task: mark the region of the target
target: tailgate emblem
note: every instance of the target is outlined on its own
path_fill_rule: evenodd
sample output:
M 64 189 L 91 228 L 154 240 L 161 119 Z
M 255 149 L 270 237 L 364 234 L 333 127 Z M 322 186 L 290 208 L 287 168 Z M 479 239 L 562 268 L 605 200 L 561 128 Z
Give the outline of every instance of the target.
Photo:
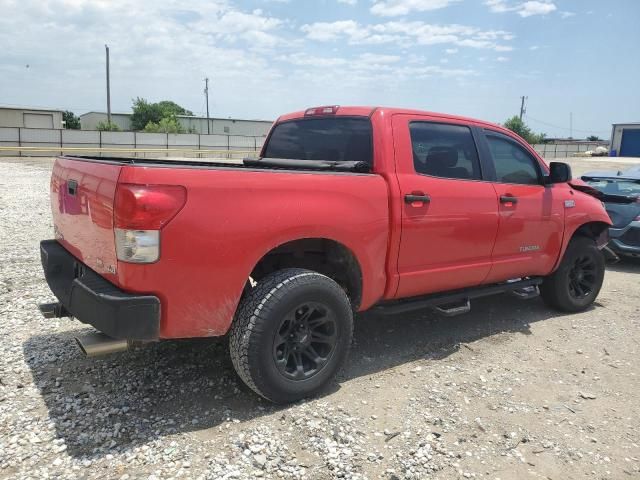
M 72 196 L 75 196 L 77 192 L 78 186 L 78 182 L 75 180 L 68 180 L 67 182 L 67 186 L 68 194 Z

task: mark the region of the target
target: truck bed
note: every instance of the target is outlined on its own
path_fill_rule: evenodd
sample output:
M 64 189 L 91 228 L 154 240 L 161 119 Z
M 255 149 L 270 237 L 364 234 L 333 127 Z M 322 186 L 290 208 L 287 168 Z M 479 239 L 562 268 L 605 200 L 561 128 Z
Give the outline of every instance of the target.
M 327 171 L 361 173 L 370 173 L 370 166 L 363 162 L 357 162 L 343 161 L 339 162 L 318 160 L 294 159 L 281 159 L 267 158 L 253 159 L 247 158 L 239 162 L 215 162 L 203 160 L 194 160 L 186 159 L 182 160 L 162 159 L 110 157 L 84 156 L 64 156 L 60 158 L 124 165 L 138 165 L 156 167 L 203 168 L 201 169 L 220 168 L 262 170 L 317 171 Z
M 316 166 L 317 170 L 295 166 L 286 169 L 280 165 L 232 165 L 219 162 L 185 161 L 154 159 L 80 157 L 59 157 L 54 164 L 51 185 L 52 208 L 56 238 L 65 249 L 86 266 L 126 292 L 153 295 L 161 300 L 160 338 L 174 338 L 223 335 L 227 330 L 243 289 L 255 266 L 266 254 L 288 242 L 298 239 L 329 239 L 347 247 L 361 263 L 362 277 L 366 279 L 362 294 L 361 308 L 369 307 L 384 295 L 386 283 L 386 262 L 390 222 L 388 189 L 385 179 L 379 175 L 334 170 L 332 166 Z M 123 184 L 147 186 L 183 186 L 186 191 L 186 203 L 173 219 L 161 229 L 160 260 L 150 264 L 127 263 L 117 259 L 114 235 L 114 207 L 118 186 Z

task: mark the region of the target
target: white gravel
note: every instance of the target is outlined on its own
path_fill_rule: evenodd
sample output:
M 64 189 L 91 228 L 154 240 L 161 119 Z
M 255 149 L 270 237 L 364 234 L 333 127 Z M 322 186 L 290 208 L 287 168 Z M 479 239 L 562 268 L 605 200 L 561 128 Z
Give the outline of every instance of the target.
M 224 342 L 199 340 L 162 343 L 97 360 L 83 359 L 72 338 L 87 327 L 74 320 L 44 320 L 38 313 L 36 303 L 54 300 L 40 272 L 38 241 L 53 236 L 47 195 L 51 161 L 38 159 L 4 159 L 0 163 L 0 478 L 116 478 L 126 479 L 203 478 L 304 478 L 465 479 L 579 478 L 610 479 L 640 478 L 640 345 L 640 263 L 626 263 L 610 268 L 597 305 L 580 315 L 561 315 L 547 309 L 539 299 L 523 302 L 506 295 L 474 302 L 472 313 L 448 320 L 426 312 L 392 317 L 364 314 L 356 321 L 355 342 L 348 366 L 323 397 L 283 408 L 264 403 L 240 383 L 230 366 Z

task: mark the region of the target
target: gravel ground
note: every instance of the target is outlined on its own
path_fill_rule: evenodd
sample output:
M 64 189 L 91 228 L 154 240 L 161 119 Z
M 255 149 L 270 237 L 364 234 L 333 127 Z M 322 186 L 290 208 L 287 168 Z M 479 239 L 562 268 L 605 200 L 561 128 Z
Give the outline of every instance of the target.
M 471 314 L 448 319 L 426 312 L 398 316 L 362 315 L 356 321 L 355 342 L 348 365 L 323 397 L 282 408 L 263 402 L 242 385 L 233 371 L 223 341 L 166 342 L 100 359 L 83 359 L 72 337 L 87 328 L 69 319 L 45 320 L 38 314 L 36 303 L 54 300 L 44 281 L 39 262 L 38 241 L 52 236 L 47 190 L 51 161 L 44 159 L 0 159 L 0 478 L 237 478 L 328 478 L 441 479 L 478 478 L 497 479 L 640 478 L 640 384 L 639 379 L 640 263 L 622 263 L 608 270 L 603 290 L 595 306 L 583 314 L 561 315 L 546 308 L 539 299 L 524 302 L 507 295 L 475 301 Z M 574 160 L 574 169 L 593 169 Z

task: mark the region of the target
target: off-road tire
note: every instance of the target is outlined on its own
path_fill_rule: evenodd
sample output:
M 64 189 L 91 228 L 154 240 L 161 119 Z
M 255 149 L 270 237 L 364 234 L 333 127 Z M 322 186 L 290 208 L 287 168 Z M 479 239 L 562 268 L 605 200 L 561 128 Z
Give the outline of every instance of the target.
M 342 288 L 330 278 L 313 271 L 302 269 L 285 269 L 273 273 L 260 280 L 254 288 L 247 292 L 241 301 L 229 334 L 229 345 L 232 362 L 236 371 L 245 384 L 264 398 L 275 403 L 289 403 L 314 395 L 333 379 L 346 358 L 352 341 L 353 325 L 353 314 L 349 299 Z M 310 378 L 295 380 L 286 377 L 277 367 L 274 350 L 281 323 L 286 316 L 304 302 L 324 305 L 333 315 L 336 336 L 335 343 L 326 363 Z
M 546 304 L 555 309 L 566 312 L 577 312 L 584 311 L 595 301 L 603 283 L 605 268 L 605 260 L 602 252 L 598 249 L 594 240 L 583 236 L 577 236 L 571 240 L 558 269 L 546 278 L 540 288 L 542 297 Z M 575 288 L 571 286 L 573 274 L 575 279 L 575 265 L 582 259 L 589 262 L 591 266 L 590 272 L 592 287 L 589 292 L 580 298 L 575 295 Z

